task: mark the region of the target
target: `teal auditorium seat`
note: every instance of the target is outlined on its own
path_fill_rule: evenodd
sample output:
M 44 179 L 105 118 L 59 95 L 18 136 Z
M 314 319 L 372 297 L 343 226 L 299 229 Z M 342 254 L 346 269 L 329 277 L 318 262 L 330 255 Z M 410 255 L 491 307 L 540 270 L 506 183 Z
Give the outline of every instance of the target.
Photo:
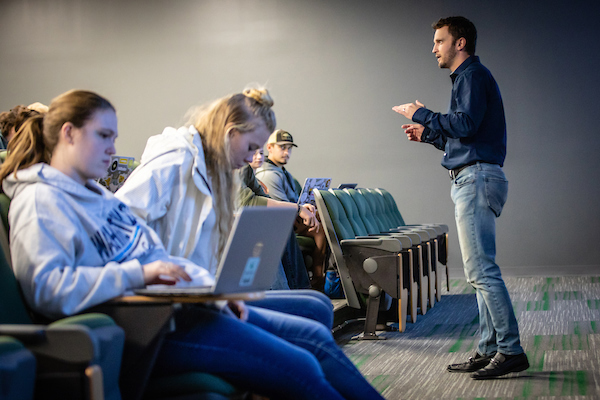
M 422 253 L 423 273 L 427 277 L 429 306 L 434 307 L 436 298 L 436 267 L 435 260 L 436 233 L 434 229 L 425 227 L 400 228 L 395 225 L 386 212 L 383 198 L 380 194 L 368 189 L 358 189 L 358 192 L 364 197 L 371 208 L 377 226 L 381 233 L 398 232 L 405 232 L 409 231 L 418 234 L 423 247 Z
M 384 292 L 393 298 L 398 299 L 399 330 L 403 331 L 405 327 L 407 311 L 408 293 L 404 283 L 403 240 L 410 247 L 410 239 L 397 237 L 371 237 L 363 236 L 358 238 L 342 204 L 332 192 L 314 189 L 314 194 L 317 206 L 340 278 L 348 306 L 359 310 L 361 306 L 358 293 L 368 296 L 366 308 L 366 318 L 364 331 L 361 337 L 365 339 L 377 339 L 376 328 L 380 302 Z
M 395 223 L 400 227 L 430 227 L 435 229 L 438 235 L 438 251 L 437 253 L 439 262 L 447 267 L 448 255 L 448 235 L 449 229 L 447 224 L 435 224 L 433 223 L 410 225 L 405 224 L 404 220 L 392 195 L 386 190 L 381 188 L 377 188 L 376 191 L 380 193 L 383 197 L 390 214 L 395 216 Z
M 121 398 L 118 386 L 118 380 L 125 333 L 108 316 L 100 314 L 85 314 L 62 319 L 49 324 L 34 324 L 27 310 L 15 277 L 2 251 L 0 255 L 0 334 L 15 337 L 20 341 L 35 355 L 37 362 L 37 369 L 35 387 L 35 399 L 104 399 L 117 400 Z M 1 231 L 5 234 L 4 228 L 0 227 Z
M 417 235 L 410 236 L 406 234 L 390 233 L 386 235 L 398 238 L 401 242 L 403 247 L 402 252 L 403 256 L 403 282 L 404 286 L 408 291 L 410 301 L 408 305 L 410 310 L 411 320 L 414 324 L 417 318 L 418 296 L 419 287 L 417 283 L 413 269 L 415 265 L 414 261 L 418 259 L 413 256 L 414 250 L 414 241 Z M 372 234 L 366 226 L 365 222 L 369 222 L 362 219 L 360 212 L 354 200 L 347 191 L 339 189 L 329 189 L 329 192 L 335 195 L 342 205 L 346 213 L 347 218 L 352 226 L 357 238 L 369 238 Z M 381 236 L 380 233 L 374 236 Z
M 29 400 L 33 398 L 33 393 L 35 380 L 36 364 L 35 358 L 30 351 L 26 349 L 22 343 L 12 337 L 4 336 L 0 336 L 0 400 Z
M 377 195 L 383 205 L 385 214 L 396 228 L 390 228 L 394 230 L 404 231 L 408 229 L 419 229 L 427 231 L 432 239 L 431 260 L 432 268 L 436 275 L 435 288 L 437 301 L 441 299 L 442 272 L 446 275 L 447 290 L 449 291 L 449 285 L 447 261 L 448 249 L 447 250 L 448 238 L 448 226 L 444 224 L 436 224 L 432 223 L 409 225 L 405 224 L 404 220 L 392 195 L 384 189 L 379 188 L 368 190 Z M 437 262 L 441 263 L 444 267 L 444 272 L 437 267 Z
M 426 315 L 428 305 L 433 306 L 434 292 L 433 280 L 430 279 L 431 271 L 428 254 L 428 244 L 429 236 L 427 232 L 416 229 L 401 232 L 410 237 L 412 241 L 414 254 L 413 261 L 413 273 L 418 284 L 419 288 L 419 300 L 421 314 Z M 363 190 L 349 189 L 345 189 L 356 203 L 362 218 L 367 223 L 370 235 L 378 235 L 391 233 L 376 212 L 375 204 L 371 204 L 376 200 L 370 193 Z
M 421 242 L 423 235 L 412 231 L 402 232 L 411 239 L 413 252 L 413 280 L 417 283 L 418 289 L 417 296 L 422 316 L 427 313 L 428 300 L 430 296 L 429 274 L 427 264 L 423 265 L 423 245 Z M 374 214 L 366 198 L 357 189 L 343 189 L 354 200 L 360 216 L 364 223 L 369 235 L 381 235 L 381 229 L 376 221 Z

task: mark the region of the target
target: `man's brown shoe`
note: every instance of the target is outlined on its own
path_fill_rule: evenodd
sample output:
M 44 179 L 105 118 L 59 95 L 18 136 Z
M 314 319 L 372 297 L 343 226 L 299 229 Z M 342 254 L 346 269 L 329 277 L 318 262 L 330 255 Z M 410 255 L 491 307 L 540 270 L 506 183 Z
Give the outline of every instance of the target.
M 477 353 L 474 357 L 470 357 L 467 362 L 458 364 L 454 364 L 448 365 L 447 370 L 450 372 L 458 372 L 463 373 L 474 372 L 479 370 L 485 367 L 491 361 L 495 354 L 487 356 L 482 356 Z

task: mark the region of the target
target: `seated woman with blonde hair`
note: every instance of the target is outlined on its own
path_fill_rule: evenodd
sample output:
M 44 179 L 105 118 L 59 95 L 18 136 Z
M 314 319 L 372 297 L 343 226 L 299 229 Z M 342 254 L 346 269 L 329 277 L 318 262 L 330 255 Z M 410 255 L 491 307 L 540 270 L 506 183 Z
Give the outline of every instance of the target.
M 272 98 L 265 88 L 250 87 L 239 93 L 229 95 L 191 110 L 188 124 L 180 128 L 166 127 L 162 133 L 149 138 L 138 166 L 114 195 L 122 201 L 158 233 L 170 255 L 184 257 L 214 273 L 231 229 L 239 187 L 238 170 L 249 163 L 258 149 L 262 148 L 276 122 Z M 326 295 L 314 290 L 272 290 L 267 292 L 266 298 L 250 304 L 317 320 L 330 328 L 333 322 L 333 309 L 331 301 Z M 294 288 L 310 288 L 306 268 L 296 274 L 290 285 L 298 283 Z M 307 224 L 316 224 L 315 215 L 300 209 Z M 293 204 L 282 204 L 287 207 L 298 208 Z

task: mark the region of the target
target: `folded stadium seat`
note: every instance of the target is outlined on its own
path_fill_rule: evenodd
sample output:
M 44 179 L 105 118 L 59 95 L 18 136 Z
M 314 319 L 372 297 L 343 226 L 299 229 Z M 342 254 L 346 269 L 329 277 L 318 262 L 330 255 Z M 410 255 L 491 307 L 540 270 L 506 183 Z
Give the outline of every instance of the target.
M 33 398 L 33 393 L 35 381 L 36 363 L 35 358 L 30 351 L 26 349 L 22 343 L 12 337 L 4 336 L 0 336 L 0 399 L 5 400 L 29 400 Z
M 410 236 L 413 244 L 414 255 L 413 260 L 413 272 L 419 287 L 419 298 L 420 310 L 422 315 L 426 314 L 433 286 L 432 282 L 429 278 L 431 274 L 427 255 L 429 251 L 424 251 L 423 247 L 427 248 L 427 242 L 429 235 L 424 231 L 407 231 L 403 234 Z M 355 189 L 344 189 L 351 197 L 355 202 L 369 235 L 381 235 L 382 227 L 380 227 L 381 222 L 378 223 L 371 206 L 363 194 Z
M 337 266 L 347 303 L 352 308 L 360 309 L 361 305 L 357 292 L 368 296 L 366 308 L 366 317 L 364 331 L 358 338 L 365 339 L 377 339 L 376 330 L 380 301 L 384 292 L 393 298 L 398 299 L 399 331 L 404 331 L 406 323 L 408 292 L 403 283 L 404 279 L 402 245 L 400 238 L 390 237 L 371 237 L 358 239 L 342 205 L 335 195 L 330 192 L 314 189 L 314 195 L 321 220 L 324 226 L 327 239 Z
M 365 195 L 369 203 L 373 208 L 374 212 L 379 218 L 381 222 L 380 229 L 384 232 L 418 232 L 424 242 L 424 263 L 429 262 L 433 275 L 431 275 L 434 279 L 430 280 L 431 294 L 430 301 L 432 307 L 435 299 L 440 300 L 437 294 L 438 279 L 436 257 L 437 259 L 437 238 L 438 232 L 434 227 L 422 225 L 408 226 L 398 226 L 395 220 L 395 216 L 390 211 L 381 193 L 374 189 L 367 188 L 358 190 Z
M 445 266 L 447 290 L 450 291 L 449 285 L 448 258 L 448 234 L 449 230 L 448 225 L 444 224 L 429 223 L 423 224 L 405 224 L 404 220 L 392 195 L 385 189 L 378 188 L 374 189 L 383 196 L 389 214 L 395 216 L 395 223 L 398 223 L 398 226 L 411 227 L 427 227 L 434 228 L 438 235 L 437 237 L 438 241 L 437 252 L 438 261 Z
M 419 224 L 406 224 L 393 196 L 385 189 L 378 188 L 374 189 L 381 194 L 385 200 L 386 206 L 391 214 L 396 216 L 395 222 L 400 224 L 397 226 L 414 227 L 430 227 L 435 229 L 438 234 L 438 261 L 447 267 L 448 261 L 448 225 L 444 224 L 431 223 Z
M 167 400 L 227 400 L 240 399 L 246 395 L 227 382 L 213 375 L 200 373 L 188 373 L 166 377 L 154 378 L 148 383 L 155 357 L 164 336 L 172 327 L 171 315 L 178 305 L 168 304 L 160 305 L 142 302 L 105 304 L 94 308 L 97 312 L 91 312 L 62 319 L 47 325 L 33 325 L 14 275 L 3 252 L 0 257 L 0 333 L 17 337 L 30 348 L 38 360 L 38 369 L 35 398 L 68 399 L 95 399 L 117 400 L 122 399 L 141 399 L 147 384 L 144 398 Z M 9 249 L 7 219 L 10 200 L 5 194 L 0 193 L 0 250 Z M 135 371 L 130 375 L 120 376 L 123 352 L 134 360 L 123 366 Z M 58 368 L 68 370 L 60 380 L 53 377 Z M 96 391 L 91 395 L 80 396 L 76 390 L 92 390 Z M 84 378 L 76 379 L 77 368 L 84 370 Z M 67 394 L 62 391 L 70 389 Z
M 367 189 L 362 188 L 357 190 L 365 199 L 370 207 L 375 221 L 381 233 L 398 232 L 402 231 L 403 233 L 410 232 L 418 234 L 423 248 L 421 253 L 423 265 L 423 273 L 428 276 L 427 282 L 429 305 L 431 307 L 435 306 L 436 296 L 436 280 L 435 263 L 432 262 L 435 249 L 435 240 L 436 234 L 434 229 L 421 227 L 409 228 L 397 228 L 385 211 L 384 204 L 380 195 Z
M 410 302 L 409 306 L 412 324 L 416 322 L 417 317 L 418 299 L 419 287 L 413 271 L 414 262 L 413 249 L 413 241 L 417 235 L 412 238 L 408 235 L 395 233 L 386 234 L 397 238 L 401 241 L 403 248 L 402 252 L 405 256 L 403 259 L 403 270 L 404 274 L 403 279 L 404 288 L 408 290 Z M 349 221 L 353 228 L 357 239 L 367 238 L 371 237 L 360 214 L 355 202 L 346 191 L 339 189 L 330 189 L 328 191 L 336 196 L 344 208 Z
M 2 251 L 0 255 L 0 335 L 7 335 L 17 338 L 35 355 L 37 362 L 35 398 L 64 399 L 104 399 L 117 400 L 121 398 L 118 386 L 118 380 L 125 333 L 108 316 L 100 314 L 86 314 L 62 319 L 47 325 L 34 323 L 27 310 L 15 277 Z

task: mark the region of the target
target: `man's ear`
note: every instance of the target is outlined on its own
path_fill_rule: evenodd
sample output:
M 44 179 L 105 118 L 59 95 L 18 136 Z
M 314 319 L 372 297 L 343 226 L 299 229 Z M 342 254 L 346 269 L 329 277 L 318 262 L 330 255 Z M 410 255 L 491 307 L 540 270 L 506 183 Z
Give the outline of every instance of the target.
M 74 142 L 75 126 L 70 122 L 65 122 L 62 126 L 60 131 L 60 135 L 65 142 L 71 144 L 75 143 Z
M 464 50 L 466 46 L 466 40 L 464 37 L 460 37 L 462 38 L 457 39 L 456 44 L 456 50 Z

